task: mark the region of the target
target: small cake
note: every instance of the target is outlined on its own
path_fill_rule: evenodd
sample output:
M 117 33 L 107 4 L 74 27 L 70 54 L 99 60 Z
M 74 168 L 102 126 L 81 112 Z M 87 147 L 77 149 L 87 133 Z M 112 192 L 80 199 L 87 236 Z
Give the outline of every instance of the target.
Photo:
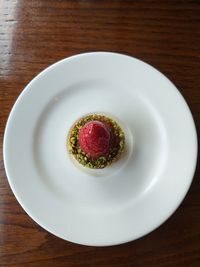
M 91 114 L 86 116 L 79 119 L 73 126 L 70 131 L 68 142 L 68 146 L 69 152 L 79 163 L 86 167 L 94 169 L 100 169 L 104 168 L 112 163 L 119 158 L 124 150 L 125 144 L 125 136 L 123 131 L 116 121 L 104 115 L 96 114 Z

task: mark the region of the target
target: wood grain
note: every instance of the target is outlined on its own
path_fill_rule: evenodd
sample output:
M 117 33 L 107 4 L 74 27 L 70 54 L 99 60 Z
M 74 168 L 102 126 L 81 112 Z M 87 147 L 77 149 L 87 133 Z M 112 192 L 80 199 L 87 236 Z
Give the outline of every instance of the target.
M 192 111 L 199 132 L 200 122 L 200 23 L 200 1 L 98 1 L 86 0 L 75 1 L 37 0 L 33 1 L 13 0 L 0 0 L 0 147 L 2 148 L 4 129 L 9 112 L 17 97 L 27 83 L 37 74 L 47 66 L 65 57 L 87 51 L 115 51 L 131 55 L 141 59 L 155 66 L 168 76 L 177 86 L 186 99 Z M 1 148 L 0 158 L 0 266 L 58 266 L 81 267 L 113 267 L 146 266 L 150 267 L 167 266 L 200 266 L 200 171 L 198 163 L 196 174 L 190 190 L 184 201 L 174 215 L 161 227 L 145 237 L 130 243 L 113 247 L 99 248 L 76 245 L 62 240 L 48 233 L 31 220 L 19 205 L 9 187 L 4 168 Z

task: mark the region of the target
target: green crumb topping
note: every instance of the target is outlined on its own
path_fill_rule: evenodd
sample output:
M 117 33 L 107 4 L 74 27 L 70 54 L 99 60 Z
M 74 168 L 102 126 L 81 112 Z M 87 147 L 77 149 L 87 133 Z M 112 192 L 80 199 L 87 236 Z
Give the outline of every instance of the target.
M 123 131 L 116 121 L 104 115 L 96 114 L 90 114 L 79 119 L 73 126 L 70 131 L 70 132 L 67 144 L 68 145 L 69 153 L 81 164 L 86 167 L 93 169 L 100 169 L 104 168 L 109 165 L 116 160 L 117 160 L 124 150 L 125 144 L 125 136 Z M 89 155 L 85 154 L 80 147 L 79 142 L 79 133 L 81 128 L 87 123 L 94 120 L 102 122 L 107 124 L 110 128 L 115 138 L 115 142 L 114 143 L 110 148 L 108 153 L 107 154 L 96 159 L 92 159 Z

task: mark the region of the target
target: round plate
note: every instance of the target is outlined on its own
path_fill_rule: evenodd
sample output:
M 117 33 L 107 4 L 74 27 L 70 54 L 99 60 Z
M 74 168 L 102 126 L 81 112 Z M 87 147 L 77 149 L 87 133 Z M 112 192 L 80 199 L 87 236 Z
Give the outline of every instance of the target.
M 10 114 L 6 128 L 4 142 L 4 159 L 6 171 L 10 185 L 17 199 L 27 213 L 41 226 L 58 237 L 77 243 L 88 245 L 102 246 L 118 244 L 136 239 L 152 231 L 165 221 L 176 209 L 183 199 L 191 183 L 195 170 L 197 155 L 197 139 L 195 127 L 191 113 L 184 99 L 172 83 L 158 71 L 146 63 L 128 56 L 112 53 L 97 52 L 78 55 L 62 60 L 43 71 L 29 83 L 17 100 Z M 111 166 L 103 170 L 89 171 L 74 165 L 69 156 L 66 146 L 67 136 L 70 128 L 77 119 L 86 114 L 96 112 L 109 114 L 117 119 L 123 126 L 126 136 L 126 151 L 123 157 Z

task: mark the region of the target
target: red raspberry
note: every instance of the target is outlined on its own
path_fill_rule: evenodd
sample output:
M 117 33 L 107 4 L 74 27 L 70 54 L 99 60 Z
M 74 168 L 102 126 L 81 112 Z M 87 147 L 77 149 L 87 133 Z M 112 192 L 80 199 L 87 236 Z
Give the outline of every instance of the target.
M 99 157 L 107 154 L 109 150 L 111 141 L 111 135 L 110 130 L 108 126 L 102 122 L 98 121 L 93 121 L 86 123 L 81 129 L 79 135 L 79 143 L 82 150 L 91 157 L 91 158 L 96 159 Z

